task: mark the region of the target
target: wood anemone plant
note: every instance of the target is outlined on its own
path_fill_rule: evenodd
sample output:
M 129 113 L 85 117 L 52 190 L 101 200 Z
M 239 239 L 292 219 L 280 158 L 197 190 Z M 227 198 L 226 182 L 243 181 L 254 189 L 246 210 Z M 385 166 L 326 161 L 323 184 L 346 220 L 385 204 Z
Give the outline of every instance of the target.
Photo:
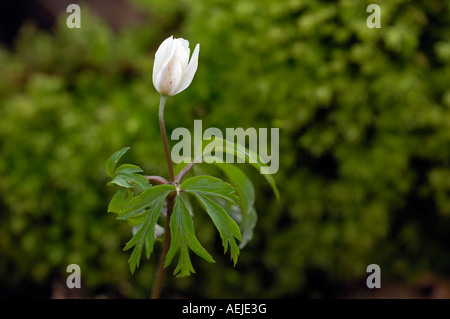
M 120 187 L 112 198 L 107 211 L 116 213 L 119 220 L 126 220 L 133 229 L 133 237 L 125 244 L 124 251 L 133 248 L 129 261 L 130 270 L 133 275 L 140 262 L 142 253 L 145 245 L 146 257 L 150 258 L 157 237 L 164 236 L 162 252 L 153 287 L 151 298 L 159 298 L 162 288 L 165 270 L 171 263 L 177 253 L 179 253 L 178 261 L 173 274 L 183 278 L 195 272 L 190 259 L 189 249 L 207 261 L 213 263 L 214 259 L 205 249 L 196 237 L 192 215 L 188 207 L 190 198 L 195 198 L 209 215 L 220 235 L 225 253 L 229 250 L 231 258 L 236 266 L 240 251 L 252 237 L 257 218 L 254 207 L 255 193 L 252 183 L 240 169 L 233 165 L 213 161 L 224 173 L 230 183 L 225 182 L 215 177 L 205 175 L 185 178 L 194 165 L 200 162 L 195 158 L 188 163 L 184 162 L 177 166 L 177 176 L 172 163 L 164 122 L 164 109 L 167 97 L 181 92 L 191 84 L 198 66 L 199 45 L 197 44 L 189 62 L 189 41 L 168 37 L 156 51 L 153 73 L 153 82 L 156 89 L 161 94 L 159 109 L 159 123 L 169 174 L 169 180 L 162 177 L 142 175 L 143 171 L 140 167 L 130 164 L 123 164 L 116 167 L 119 160 L 131 147 L 126 147 L 113 154 L 106 163 L 106 171 L 112 180 L 108 185 L 115 185 Z M 265 166 L 258 155 L 242 146 L 216 137 L 214 141 L 221 140 L 223 147 L 219 150 L 224 154 L 231 154 L 250 163 L 257 169 Z M 279 199 L 279 194 L 273 177 L 268 174 L 264 176 Z M 165 227 L 160 226 L 160 220 L 165 223 Z M 235 240 L 240 242 L 239 247 Z

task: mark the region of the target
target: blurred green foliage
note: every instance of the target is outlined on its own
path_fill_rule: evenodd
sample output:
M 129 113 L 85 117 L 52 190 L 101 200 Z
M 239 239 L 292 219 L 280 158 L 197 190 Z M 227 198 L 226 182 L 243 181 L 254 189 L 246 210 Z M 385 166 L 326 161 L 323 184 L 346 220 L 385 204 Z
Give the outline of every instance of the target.
M 263 177 L 251 170 L 247 171 L 257 184 L 255 208 L 260 213 L 253 239 L 242 252 L 235 269 L 221 251 L 220 240 L 201 211 L 194 218 L 197 236 L 218 263 L 211 265 L 192 257 L 197 274 L 185 279 L 166 278 L 165 296 L 246 297 L 327 296 L 335 285 L 365 278 L 367 264 L 380 264 L 384 278 L 409 278 L 426 271 L 449 276 L 450 257 L 447 249 L 450 239 L 450 4 L 445 1 L 376 1 L 381 7 L 381 30 L 366 27 L 368 1 L 240 0 L 151 1 L 135 0 L 150 17 L 147 25 L 113 34 L 105 24 L 82 11 L 82 29 L 68 30 L 63 19 L 52 35 L 24 27 L 13 51 L 0 50 L 0 294 L 48 294 L 53 281 L 66 278 L 65 267 L 72 262 L 82 266 L 82 283 L 88 296 L 147 297 L 158 258 L 145 261 L 133 277 L 128 273 L 127 253 L 120 251 L 131 233 L 127 225 L 118 223 L 105 210 L 114 190 L 107 188 L 104 164 L 109 155 L 127 145 L 132 147 L 125 157 L 151 175 L 166 175 L 157 119 L 158 96 L 151 83 L 153 55 L 161 41 L 171 34 L 201 45 L 198 71 L 189 89 L 166 102 L 166 125 L 169 132 L 178 127 L 193 128 L 193 119 L 202 119 L 205 127 L 280 127 L 280 170 L 275 176 L 282 196 L 277 204 Z M 23 291 L 26 286 L 38 291 Z

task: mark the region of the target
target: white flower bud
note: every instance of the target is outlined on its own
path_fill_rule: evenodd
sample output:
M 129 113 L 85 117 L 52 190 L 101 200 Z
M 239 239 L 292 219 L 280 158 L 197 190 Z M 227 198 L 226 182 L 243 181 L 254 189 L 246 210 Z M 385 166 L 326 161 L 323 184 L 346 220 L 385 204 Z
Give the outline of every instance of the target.
M 197 44 L 189 62 L 189 58 L 190 54 L 189 43 L 187 40 L 180 38 L 174 38 L 172 36 L 163 41 L 155 54 L 155 58 L 152 77 L 154 86 L 159 93 L 164 96 L 172 96 L 181 92 L 189 86 L 192 81 L 198 66 L 199 44 Z

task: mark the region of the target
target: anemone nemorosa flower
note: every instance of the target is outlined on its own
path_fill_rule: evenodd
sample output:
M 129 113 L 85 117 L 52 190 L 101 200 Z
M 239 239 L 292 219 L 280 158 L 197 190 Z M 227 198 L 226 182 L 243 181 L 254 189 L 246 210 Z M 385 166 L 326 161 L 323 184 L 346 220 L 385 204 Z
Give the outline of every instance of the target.
M 159 93 L 164 96 L 173 96 L 183 91 L 190 85 L 192 81 L 198 66 L 199 44 L 196 45 L 191 58 L 189 62 L 190 51 L 189 46 L 189 41 L 181 38 L 174 38 L 171 36 L 162 42 L 155 55 L 155 58 L 152 77 L 154 86 Z

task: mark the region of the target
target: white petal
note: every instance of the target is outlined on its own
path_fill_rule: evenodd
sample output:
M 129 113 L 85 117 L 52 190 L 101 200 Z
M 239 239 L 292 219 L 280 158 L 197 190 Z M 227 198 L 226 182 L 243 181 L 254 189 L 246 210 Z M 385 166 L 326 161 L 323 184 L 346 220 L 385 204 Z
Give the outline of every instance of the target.
M 163 66 L 160 72 L 157 76 L 156 81 L 157 86 L 155 86 L 159 93 L 163 95 L 175 95 L 176 88 L 178 87 L 181 81 L 182 77 L 182 69 L 181 65 L 177 59 L 174 53 L 168 62 Z
M 177 94 L 181 92 L 187 88 L 191 83 L 193 79 L 197 69 L 198 65 L 198 61 L 200 46 L 201 45 L 197 44 L 194 50 L 185 74 L 184 74 L 180 84 L 174 94 Z
M 183 75 L 185 73 L 188 65 L 189 57 L 189 42 L 186 40 L 179 38 L 181 39 L 175 39 L 174 42 L 174 47 L 176 58 L 180 63 L 182 67 L 183 71 Z
M 156 90 L 160 93 L 160 87 L 161 77 L 161 73 L 160 71 L 154 80 L 153 79 L 153 84 Z
M 186 50 L 187 49 L 188 51 L 189 47 L 189 41 L 182 38 L 178 38 L 175 40 L 177 40 L 181 43 L 183 48 Z
M 183 55 L 187 57 L 186 58 L 185 65 L 187 69 L 188 63 L 188 62 L 190 54 L 189 41 L 186 40 L 182 38 L 180 38 L 176 39 L 180 42 L 181 46 L 186 54 Z
M 172 36 L 163 41 L 155 54 L 155 58 L 154 62 L 152 79 L 153 81 L 154 86 L 156 87 L 156 78 L 157 76 L 160 72 L 162 67 L 167 61 L 170 57 L 173 49 L 174 40 Z

